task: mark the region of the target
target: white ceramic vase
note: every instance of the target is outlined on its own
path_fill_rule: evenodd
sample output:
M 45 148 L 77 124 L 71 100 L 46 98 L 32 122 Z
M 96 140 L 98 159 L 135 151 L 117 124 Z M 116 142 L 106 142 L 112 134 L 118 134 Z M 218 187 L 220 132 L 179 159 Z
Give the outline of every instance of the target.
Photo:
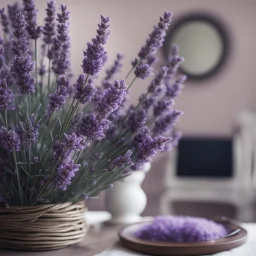
M 141 220 L 140 214 L 144 211 L 147 202 L 147 198 L 145 192 L 141 189 L 141 184 L 145 178 L 146 172 L 150 171 L 151 165 L 150 163 L 146 163 L 141 170 L 137 170 L 129 176 L 123 180 L 115 183 L 112 189 L 106 191 L 105 198 L 105 204 L 106 210 L 110 212 L 112 216 L 110 222 L 116 224 L 128 224 L 137 222 Z

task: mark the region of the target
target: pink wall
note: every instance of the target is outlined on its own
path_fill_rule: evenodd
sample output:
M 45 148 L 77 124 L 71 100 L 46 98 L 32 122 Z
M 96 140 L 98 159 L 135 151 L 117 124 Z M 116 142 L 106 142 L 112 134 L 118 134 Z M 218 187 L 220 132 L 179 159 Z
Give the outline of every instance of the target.
M 256 51 L 256 32 L 255 28 L 256 20 L 256 0 L 148 0 L 66 0 L 60 1 L 57 2 L 67 4 L 71 10 L 72 16 L 71 21 L 72 55 L 73 71 L 78 75 L 81 71 L 80 65 L 82 58 L 82 52 L 90 38 L 94 36 L 96 27 L 99 20 L 99 15 L 103 14 L 111 17 L 111 27 L 112 31 L 107 47 L 109 54 L 109 60 L 112 61 L 117 52 L 125 53 L 126 57 L 124 71 L 120 76 L 126 74 L 130 67 L 129 62 L 133 59 L 151 28 L 163 11 L 171 11 L 175 14 L 174 19 L 176 19 L 185 12 L 205 10 L 219 15 L 229 28 L 232 41 L 233 50 L 231 54 L 229 62 L 224 70 L 212 79 L 196 84 L 187 83 L 187 87 L 177 103 L 177 107 L 183 110 L 185 113 L 179 125 L 182 130 L 188 134 L 202 134 L 227 135 L 231 133 L 234 121 L 238 113 L 243 110 L 253 108 L 255 102 L 256 92 L 256 69 L 255 65 Z M 136 83 L 132 89 L 132 97 L 134 101 L 140 92 L 144 91 L 148 81 Z M 46 1 L 36 0 L 39 11 L 40 20 L 42 20 L 44 15 L 44 8 Z M 10 0 L 0 0 L 0 8 L 11 2 Z M 162 58 L 161 53 L 158 57 Z

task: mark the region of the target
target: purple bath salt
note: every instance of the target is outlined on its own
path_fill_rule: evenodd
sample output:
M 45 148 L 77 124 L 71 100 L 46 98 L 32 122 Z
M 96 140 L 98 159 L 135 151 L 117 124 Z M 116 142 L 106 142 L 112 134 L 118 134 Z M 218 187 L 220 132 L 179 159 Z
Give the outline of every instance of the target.
M 228 234 L 228 230 L 222 225 L 211 220 L 206 219 L 197 217 L 169 216 L 157 216 L 152 223 L 145 225 L 135 233 L 135 237 L 145 240 L 159 242 L 197 242 L 208 241 L 217 239 L 222 238 Z

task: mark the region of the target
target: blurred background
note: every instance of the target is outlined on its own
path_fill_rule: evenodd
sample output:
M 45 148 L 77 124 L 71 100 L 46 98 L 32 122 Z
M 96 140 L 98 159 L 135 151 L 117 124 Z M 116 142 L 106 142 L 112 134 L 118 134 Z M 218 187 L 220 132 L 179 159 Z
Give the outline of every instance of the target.
M 134 58 L 161 14 L 165 11 L 170 11 L 174 13 L 173 22 L 163 49 L 158 54 L 157 70 L 165 63 L 171 43 L 176 43 L 180 44 L 180 52 L 185 58 L 185 63 L 182 69 L 188 76 L 183 93 L 176 102 L 176 107 L 185 113 L 178 125 L 178 129 L 182 131 L 184 135 L 178 147 L 172 153 L 164 154 L 156 159 L 143 184 L 143 188 L 148 196 L 148 205 L 143 215 L 152 215 L 162 213 L 186 214 L 207 216 L 224 215 L 244 221 L 252 221 L 256 219 L 255 208 L 255 191 L 256 177 L 254 163 L 256 159 L 256 141 L 255 137 L 256 129 L 254 112 L 256 108 L 256 72 L 255 68 L 256 46 L 256 34 L 255 30 L 256 18 L 256 0 L 250 0 L 106 0 L 63 0 L 56 3 L 68 4 L 71 14 L 71 56 L 73 71 L 76 77 L 80 74 L 83 51 L 86 47 L 86 43 L 94 36 L 101 14 L 111 17 L 111 34 L 106 48 L 109 56 L 108 64 L 112 63 L 117 53 L 125 54 L 124 67 L 118 78 L 122 79 L 130 69 L 130 63 Z M 139 81 L 132 87 L 131 96 L 133 102 L 137 101 L 138 97 L 146 88 L 150 80 Z M 98 199 L 89 200 L 89 209 L 98 210 L 104 209 L 103 200 L 104 194 Z M 36 5 L 39 10 L 39 24 L 44 21 L 46 1 L 36 0 Z M 9 0 L 0 0 L 1 7 L 13 2 Z

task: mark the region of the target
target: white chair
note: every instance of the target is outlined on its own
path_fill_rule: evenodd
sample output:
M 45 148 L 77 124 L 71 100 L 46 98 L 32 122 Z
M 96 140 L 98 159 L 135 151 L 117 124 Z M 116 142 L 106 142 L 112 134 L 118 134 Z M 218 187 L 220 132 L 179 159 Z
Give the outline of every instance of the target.
M 176 173 L 178 150 L 173 150 L 170 154 L 166 167 L 164 181 L 164 185 L 167 190 L 161 199 L 161 210 L 163 214 L 173 214 L 174 210 L 172 206 L 172 202 L 181 201 L 202 202 L 225 203 L 234 205 L 237 210 L 237 214 L 236 218 L 241 221 L 252 221 L 254 217 L 253 206 L 254 192 L 253 188 L 256 188 L 256 164 L 253 167 L 253 160 L 256 163 L 256 117 L 248 113 L 244 113 L 239 116 L 233 138 L 233 157 L 234 161 L 233 166 L 233 176 L 230 178 L 222 178 L 178 177 Z

